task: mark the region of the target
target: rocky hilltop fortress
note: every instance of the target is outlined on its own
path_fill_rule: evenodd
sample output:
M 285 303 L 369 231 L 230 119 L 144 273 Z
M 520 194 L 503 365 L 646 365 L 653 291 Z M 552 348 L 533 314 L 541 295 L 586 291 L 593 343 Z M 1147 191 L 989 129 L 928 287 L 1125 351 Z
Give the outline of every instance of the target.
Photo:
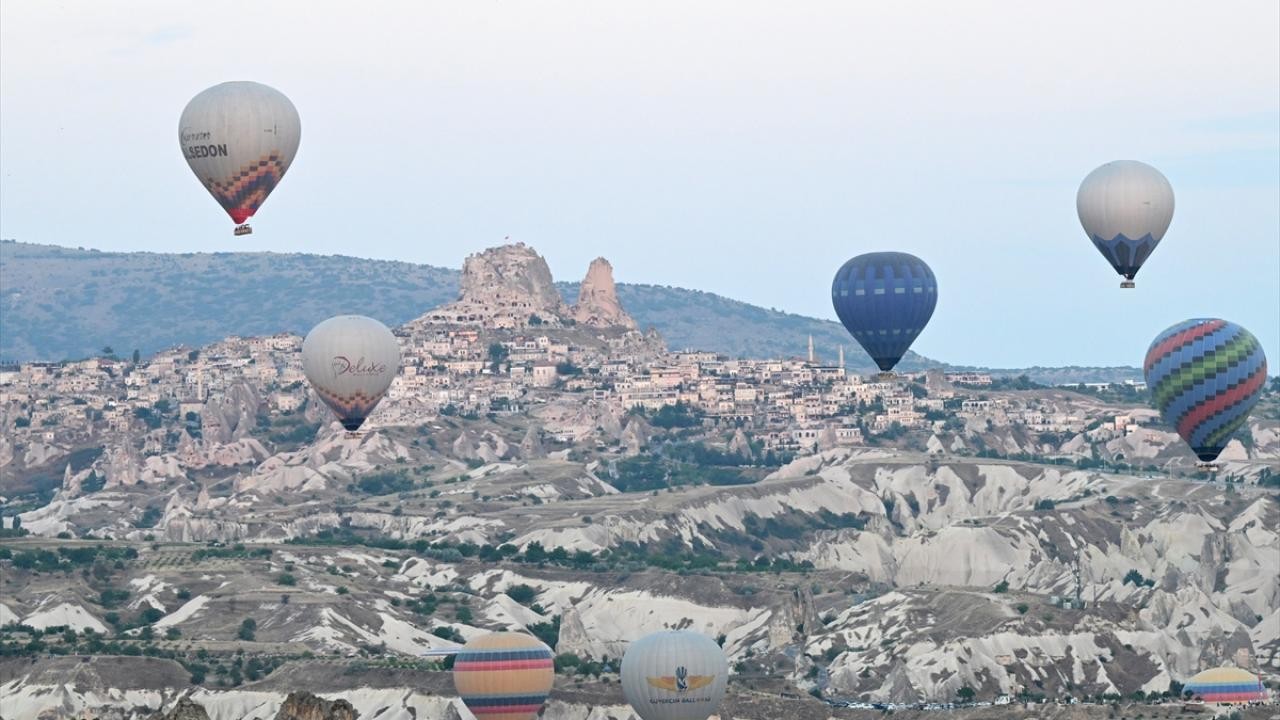
M 617 297 L 610 263 L 605 258 L 597 258 L 592 262 L 580 287 L 579 298 L 573 306 L 567 306 L 556 288 L 547 263 L 534 249 L 522 242 L 492 248 L 467 257 L 463 266 L 459 300 L 426 313 L 416 322 L 431 325 L 477 325 L 486 329 L 514 330 L 535 326 L 561 327 L 575 325 L 636 331 L 637 324 L 623 309 Z

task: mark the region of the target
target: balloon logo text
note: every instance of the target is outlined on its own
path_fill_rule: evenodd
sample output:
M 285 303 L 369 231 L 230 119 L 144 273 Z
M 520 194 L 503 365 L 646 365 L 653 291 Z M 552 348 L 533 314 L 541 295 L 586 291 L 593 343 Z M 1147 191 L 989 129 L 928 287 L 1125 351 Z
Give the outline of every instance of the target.
M 689 675 L 686 667 L 678 666 L 673 676 L 646 677 L 646 681 L 652 687 L 670 692 L 682 694 L 708 686 L 715 680 L 715 675 Z M 686 696 L 678 698 L 650 698 L 649 702 L 653 704 L 711 702 L 711 697 L 690 697 Z
M 226 143 L 216 145 L 212 144 L 188 146 L 184 147 L 184 155 L 187 159 L 209 157 L 213 157 L 228 156 L 228 151 Z
M 361 357 L 353 363 L 350 359 L 344 356 L 334 356 L 331 367 L 335 376 L 347 375 L 366 376 L 373 376 L 380 375 L 385 372 L 387 368 L 385 364 L 366 362 L 365 358 Z

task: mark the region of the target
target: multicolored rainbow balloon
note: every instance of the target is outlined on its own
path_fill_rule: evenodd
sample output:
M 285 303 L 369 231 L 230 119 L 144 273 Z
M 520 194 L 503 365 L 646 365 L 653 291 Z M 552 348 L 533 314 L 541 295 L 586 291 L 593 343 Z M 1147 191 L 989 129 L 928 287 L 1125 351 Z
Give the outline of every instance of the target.
M 1219 667 L 1200 672 L 1184 684 L 1184 693 L 1188 693 L 1206 703 L 1244 703 L 1265 701 L 1268 693 L 1258 677 L 1244 670 L 1233 667 Z
M 1261 395 L 1267 379 L 1266 359 L 1260 344 L 1252 334 L 1236 324 L 1220 319 L 1190 319 L 1174 325 L 1158 335 L 1147 352 L 1143 367 L 1153 405 L 1203 462 L 1210 463 L 1216 459 L 1237 429 L 1243 425 Z
M 511 632 L 496 632 L 471 639 L 456 656 L 453 667 L 454 685 L 466 706 L 479 720 L 531 720 L 538 715 L 554 683 L 554 667 L 552 651 L 548 646 L 530 635 Z

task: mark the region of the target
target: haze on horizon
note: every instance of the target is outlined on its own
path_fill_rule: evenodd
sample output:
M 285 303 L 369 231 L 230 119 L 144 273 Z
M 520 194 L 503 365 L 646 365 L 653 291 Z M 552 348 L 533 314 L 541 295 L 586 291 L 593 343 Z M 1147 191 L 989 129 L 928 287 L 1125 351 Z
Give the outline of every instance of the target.
M 791 312 L 834 319 L 828 291 L 834 270 L 855 253 L 893 249 L 919 254 L 939 276 L 939 308 L 913 350 L 947 362 L 1007 367 L 1038 365 L 1138 365 L 1152 336 L 1182 318 L 1218 315 L 1251 329 L 1280 368 L 1280 4 L 1265 0 L 1216 3 L 939 4 L 745 3 L 369 3 L 354 13 L 312 4 L 138 2 L 121 6 L 13 0 L 0 5 L 0 238 L 109 250 L 176 252 L 255 250 L 357 255 L 460 267 L 464 256 L 512 237 L 544 253 L 558 279 L 574 279 L 593 256 L 609 257 L 620 281 L 684 286 Z M 208 86 L 231 79 L 256 79 L 288 94 L 303 118 L 297 162 L 254 221 L 255 235 L 233 238 L 230 221 L 189 172 L 176 143 L 178 117 L 189 98 Z M 1168 177 L 1178 198 L 1172 226 L 1130 292 L 1088 242 L 1075 216 L 1079 180 L 1103 161 L 1128 158 L 1151 163 Z

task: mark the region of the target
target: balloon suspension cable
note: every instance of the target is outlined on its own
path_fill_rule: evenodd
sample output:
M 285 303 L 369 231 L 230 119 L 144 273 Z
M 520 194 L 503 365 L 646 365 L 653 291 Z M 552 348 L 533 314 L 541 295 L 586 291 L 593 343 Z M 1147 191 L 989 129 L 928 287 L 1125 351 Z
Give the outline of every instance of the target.
M 241 236 L 251 234 L 253 231 L 250 225 L 246 223 L 236 226 L 233 232 L 235 236 Z
M 1121 282 L 1120 287 L 1124 289 L 1132 289 L 1136 287 L 1135 281 L 1127 279 Z

